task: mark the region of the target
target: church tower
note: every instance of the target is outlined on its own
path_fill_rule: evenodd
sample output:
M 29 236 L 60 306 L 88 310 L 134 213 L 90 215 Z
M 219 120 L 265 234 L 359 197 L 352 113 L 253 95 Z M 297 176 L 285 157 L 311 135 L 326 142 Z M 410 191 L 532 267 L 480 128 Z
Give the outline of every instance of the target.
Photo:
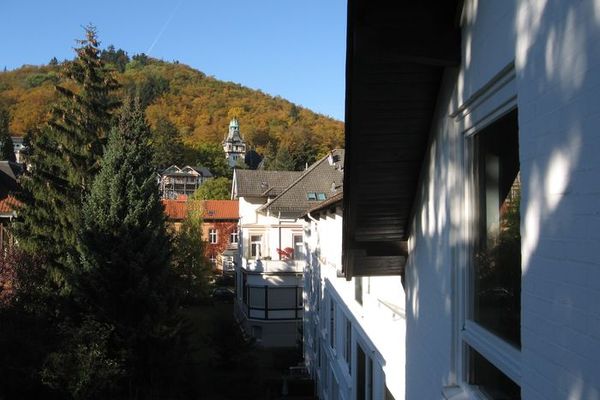
M 229 166 L 233 168 L 237 163 L 240 158 L 243 162 L 245 156 L 246 150 L 246 145 L 240 134 L 239 127 L 239 123 L 237 119 L 233 118 L 230 122 L 228 135 L 222 144 Z

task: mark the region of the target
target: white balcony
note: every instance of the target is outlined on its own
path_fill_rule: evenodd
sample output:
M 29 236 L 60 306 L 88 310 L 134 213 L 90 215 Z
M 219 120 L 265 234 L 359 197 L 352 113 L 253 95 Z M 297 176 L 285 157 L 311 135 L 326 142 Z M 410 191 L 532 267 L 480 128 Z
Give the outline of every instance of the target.
M 295 272 L 302 273 L 305 262 L 302 260 L 280 260 L 250 259 L 242 258 L 242 267 L 248 271 L 253 272 L 263 272 L 267 273 L 286 272 Z

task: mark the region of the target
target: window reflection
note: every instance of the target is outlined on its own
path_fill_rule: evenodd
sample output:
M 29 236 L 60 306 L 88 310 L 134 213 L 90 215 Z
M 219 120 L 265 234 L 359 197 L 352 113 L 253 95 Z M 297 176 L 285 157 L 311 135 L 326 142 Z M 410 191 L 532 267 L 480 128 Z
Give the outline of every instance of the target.
M 521 285 L 520 188 L 517 112 L 514 111 L 476 135 L 476 180 L 478 196 L 479 221 L 474 268 L 473 317 L 476 322 L 517 347 L 521 344 L 520 331 Z

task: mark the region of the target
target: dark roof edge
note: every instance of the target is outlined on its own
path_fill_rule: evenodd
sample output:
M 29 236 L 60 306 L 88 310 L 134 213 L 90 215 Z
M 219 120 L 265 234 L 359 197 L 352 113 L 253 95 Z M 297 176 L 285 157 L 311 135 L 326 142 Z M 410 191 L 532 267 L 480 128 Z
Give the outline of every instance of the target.
M 305 217 L 309 214 L 313 212 L 320 211 L 330 206 L 335 204 L 340 203 L 343 201 L 343 192 L 340 192 L 329 198 L 329 199 L 325 200 L 311 208 L 305 211 L 300 217 L 301 218 Z
M 263 211 L 271 207 L 271 205 L 292 188 L 296 185 L 318 166 L 323 162 L 328 159 L 331 154 L 335 151 L 343 150 L 341 149 L 332 149 L 323 157 L 319 160 L 314 163 L 306 170 L 302 174 L 302 175 L 293 182 L 270 202 L 258 208 L 257 211 Z

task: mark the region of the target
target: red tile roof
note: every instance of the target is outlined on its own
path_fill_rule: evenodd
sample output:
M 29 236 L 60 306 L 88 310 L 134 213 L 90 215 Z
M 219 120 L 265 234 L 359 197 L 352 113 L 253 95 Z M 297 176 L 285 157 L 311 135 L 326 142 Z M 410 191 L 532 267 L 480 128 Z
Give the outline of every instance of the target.
M 237 200 L 205 200 L 200 203 L 203 210 L 203 218 L 206 220 L 220 220 L 239 219 L 239 205 Z M 168 219 L 173 221 L 182 220 L 186 217 L 188 206 L 186 199 L 163 199 L 162 202 Z
M 203 218 L 206 219 L 239 219 L 239 204 L 238 200 L 204 200 L 203 203 L 203 211 L 204 209 Z
M 185 200 L 171 199 L 163 199 L 162 203 L 164 207 L 166 216 L 170 220 L 182 220 L 186 217 L 187 211 L 187 206 Z
M 8 195 L 0 200 L 0 215 L 6 215 L 11 214 L 15 212 L 17 207 L 21 204 L 16 198 L 11 195 Z

